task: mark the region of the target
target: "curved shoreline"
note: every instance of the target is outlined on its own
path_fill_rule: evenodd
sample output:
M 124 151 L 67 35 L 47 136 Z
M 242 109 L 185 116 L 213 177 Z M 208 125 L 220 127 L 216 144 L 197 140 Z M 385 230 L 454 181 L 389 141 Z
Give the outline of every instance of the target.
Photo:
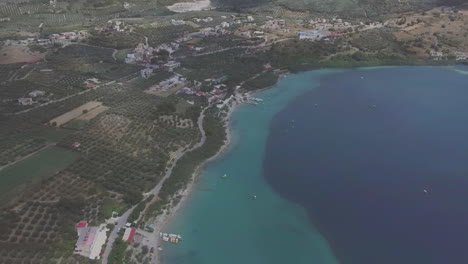
M 181 190 L 177 193 L 183 196 L 178 203 L 174 206 L 170 207 L 163 215 L 157 217 L 155 224 L 158 228 L 160 233 L 173 218 L 181 207 L 186 201 L 192 192 L 194 186 L 197 182 L 197 180 L 204 168 L 206 164 L 219 158 L 228 150 L 231 145 L 232 141 L 231 136 L 231 127 L 230 118 L 232 114 L 238 106 L 238 104 L 235 100 L 231 106 L 229 106 L 229 110 L 226 116 L 223 121 L 224 121 L 226 127 L 225 131 L 226 135 L 226 139 L 224 143 L 215 155 L 205 160 L 198 165 L 195 170 L 192 174 L 190 183 L 186 187 L 185 189 Z M 163 263 L 163 260 L 157 249 L 155 252 L 155 258 L 158 259 L 158 263 Z M 158 236 L 157 244 L 160 246 L 162 242 L 162 238 Z

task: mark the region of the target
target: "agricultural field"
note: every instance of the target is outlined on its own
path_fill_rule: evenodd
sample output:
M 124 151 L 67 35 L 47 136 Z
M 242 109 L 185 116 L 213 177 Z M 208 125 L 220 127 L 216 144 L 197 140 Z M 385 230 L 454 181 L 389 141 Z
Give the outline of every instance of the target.
M 132 33 L 115 32 L 103 32 L 101 33 L 95 32 L 89 40 L 89 44 L 105 47 L 119 49 L 133 48 L 137 46 L 138 43 L 143 43 L 145 40 L 145 36 L 148 37 L 148 42 L 150 46 L 155 46 L 175 40 L 182 37 L 186 34 L 194 31 L 192 27 L 185 25 L 179 26 L 166 26 L 162 27 L 138 28 Z
M 263 69 L 263 65 L 268 61 L 266 57 L 246 54 L 245 49 L 240 48 L 196 57 L 190 57 L 182 60 L 181 66 L 185 72 L 185 76 L 190 80 L 195 80 L 202 81 L 208 78 L 212 78 L 217 76 L 226 75 L 231 81 L 240 82 L 262 71 Z
M 136 66 L 123 64 L 112 58 L 113 49 L 102 48 L 85 45 L 71 45 L 47 56 L 47 61 L 28 67 L 35 69 L 23 80 L 12 80 L 5 83 L 8 87 L 19 87 L 16 91 L 5 90 L 10 97 L 26 95 L 34 87 L 41 87 L 55 102 L 42 105 L 33 105 L 28 112 L 19 112 L 20 108 L 7 108 L 10 113 L 0 120 L 0 150 L 7 149 L 1 155 L 3 164 L 11 163 L 44 146 L 57 143 L 54 147 L 72 155 L 73 159 L 63 167 L 51 169 L 53 173 L 27 185 L 14 202 L 9 203 L 0 215 L 0 263 L 55 263 L 60 259 L 65 263 L 82 263 L 83 259 L 71 255 L 76 237 L 73 222 L 82 219 L 99 222 L 106 218 L 114 210 L 121 211 L 140 201 L 143 193 L 156 185 L 163 175 L 171 153 L 188 148 L 199 140 L 200 135 L 195 123 L 200 112 L 200 107 L 186 104 L 184 100 L 174 96 L 162 97 L 143 93 L 146 88 L 173 74 L 165 71 L 158 72 L 152 79 L 146 80 L 134 76 Z M 130 70 L 117 73 L 109 78 L 119 78 L 117 82 L 106 85 L 102 74 L 109 65 Z M 83 80 L 97 76 L 103 83 L 95 89 L 82 89 Z M 86 74 L 81 67 L 84 62 L 96 66 Z M 68 129 L 62 129 L 45 125 L 52 120 Z M 19 174 L 25 179 L 32 174 L 19 170 Z M 6 64 L 4 71 L 20 70 Z M 164 115 L 171 116 L 171 120 L 162 120 Z M 43 240 L 52 246 L 45 249 Z M 82 144 L 77 148 L 71 145 L 75 142 Z M 82 51 L 86 56 L 75 56 Z M 35 177 L 40 178 L 42 174 L 35 173 Z M 44 69 L 53 69 L 50 71 L 40 71 Z M 28 250 L 23 250 L 24 244 Z
M 98 114 L 106 110 L 108 107 L 103 106 L 101 102 L 93 101 L 82 105 L 74 109 L 55 118 L 49 121 L 48 124 L 54 126 L 61 126 L 66 123 L 75 119 L 85 120 L 89 120 L 93 118 Z
M 42 59 L 47 54 L 35 51 L 31 51 L 28 47 L 22 47 L 6 46 L 8 47 L 4 47 L 0 48 L 0 64 L 9 64 L 25 62 L 36 61 Z
M 0 205 L 5 205 L 10 198 L 16 196 L 21 190 L 19 187 L 25 184 L 37 183 L 38 181 L 43 180 L 52 176 L 58 171 L 62 170 L 78 158 L 78 154 L 62 148 L 56 147 L 47 147 L 27 158 L 5 167 L 0 170 Z

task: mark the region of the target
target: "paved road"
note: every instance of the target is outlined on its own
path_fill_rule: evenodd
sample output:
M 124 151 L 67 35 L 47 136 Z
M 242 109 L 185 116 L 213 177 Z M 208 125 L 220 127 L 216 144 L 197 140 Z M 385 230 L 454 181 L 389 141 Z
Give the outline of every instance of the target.
M 117 237 L 118 237 L 117 230 L 123 227 L 127 222 L 128 218 L 133 211 L 135 209 L 136 205 L 129 209 L 119 217 L 117 223 L 109 236 L 106 246 L 105 250 L 102 256 L 102 264 L 108 264 L 108 258 L 111 251 L 114 243 Z M 170 176 L 174 167 L 177 162 L 186 152 L 184 152 L 180 155 L 176 155 L 172 164 L 167 170 L 165 175 L 157 185 L 151 190 L 147 194 L 152 194 L 157 195 L 159 192 L 163 184 Z M 197 122 L 201 134 L 201 138 L 199 142 L 192 147 L 189 151 L 191 151 L 200 147 L 203 146 L 206 140 L 206 136 L 205 132 L 203 128 L 203 120 L 205 115 L 204 113 L 207 108 L 202 110 Z

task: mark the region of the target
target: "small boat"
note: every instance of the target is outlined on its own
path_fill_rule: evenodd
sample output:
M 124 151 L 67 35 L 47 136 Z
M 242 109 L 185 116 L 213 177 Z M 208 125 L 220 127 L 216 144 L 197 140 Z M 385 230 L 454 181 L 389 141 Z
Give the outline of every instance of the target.
M 226 177 L 227 179 L 227 174 L 225 174 L 221 177 L 225 179 Z
M 427 194 L 429 192 L 425 189 L 422 191 Z
M 255 195 L 253 195 L 253 199 L 256 200 L 257 198 L 257 196 Z

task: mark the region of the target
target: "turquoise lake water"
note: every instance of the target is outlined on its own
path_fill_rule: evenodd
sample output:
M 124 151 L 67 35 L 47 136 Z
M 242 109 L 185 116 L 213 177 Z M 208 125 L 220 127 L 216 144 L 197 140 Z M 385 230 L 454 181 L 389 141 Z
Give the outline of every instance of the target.
M 262 165 L 265 145 L 269 132 L 270 121 L 274 115 L 288 105 L 293 98 L 318 85 L 319 76 L 335 71 L 317 71 L 292 75 L 281 80 L 276 87 L 259 93 L 256 97 L 263 98 L 265 103 L 254 106 L 241 106 L 234 113 L 231 119 L 232 144 L 222 157 L 208 164 L 199 178 L 192 194 L 164 231 L 181 234 L 185 240 L 177 245 L 164 244 L 163 263 L 192 264 L 198 263 L 249 264 L 312 263 L 333 264 L 337 263 L 324 238 L 313 228 L 304 209 L 278 196 L 268 185 L 262 175 Z M 227 179 L 220 178 L 225 174 L 229 175 Z M 257 195 L 257 200 L 252 199 L 252 195 Z
M 239 107 L 231 118 L 232 144 L 223 156 L 207 165 L 198 179 L 193 192 L 164 232 L 181 234 L 185 240 L 177 245 L 163 244 L 162 258 L 165 264 L 201 264 L 220 263 L 273 264 L 296 263 L 319 264 L 365 264 L 390 263 L 407 264 L 432 263 L 451 264 L 463 259 L 458 242 L 468 242 L 454 233 L 468 234 L 468 230 L 461 223 L 468 220 L 468 210 L 464 205 L 468 200 L 468 184 L 461 175 L 468 170 L 463 161 L 468 148 L 468 140 L 464 140 L 464 131 L 468 132 L 468 108 L 468 89 L 464 67 L 388 67 L 342 70 L 321 70 L 289 75 L 272 88 L 255 95 L 265 100 L 263 104 Z M 379 137 L 390 137 L 387 146 L 377 144 L 387 139 Z M 293 118 L 302 124 L 291 125 Z M 412 152 L 412 143 L 419 151 Z M 393 129 L 396 133 L 381 133 Z M 405 132 L 411 137 L 404 141 Z M 427 188 L 431 194 L 422 193 Z

